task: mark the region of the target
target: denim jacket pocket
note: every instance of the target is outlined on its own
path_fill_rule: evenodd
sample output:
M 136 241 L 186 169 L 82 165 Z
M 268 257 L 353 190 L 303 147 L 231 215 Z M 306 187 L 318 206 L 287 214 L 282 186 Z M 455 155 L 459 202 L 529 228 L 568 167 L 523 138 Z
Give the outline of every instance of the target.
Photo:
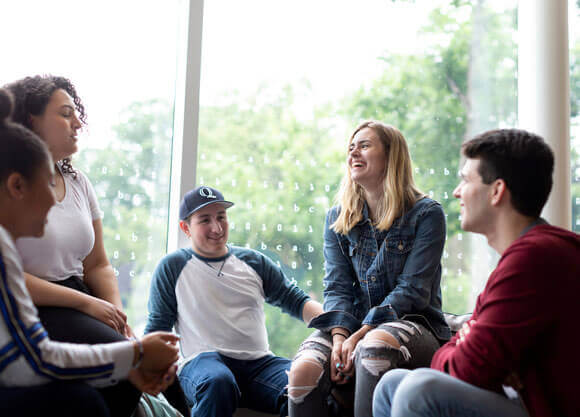
M 389 274 L 393 276 L 399 275 L 403 270 L 407 257 L 413 248 L 414 238 L 399 235 L 397 236 L 387 237 L 385 244 L 386 247 L 385 260 Z

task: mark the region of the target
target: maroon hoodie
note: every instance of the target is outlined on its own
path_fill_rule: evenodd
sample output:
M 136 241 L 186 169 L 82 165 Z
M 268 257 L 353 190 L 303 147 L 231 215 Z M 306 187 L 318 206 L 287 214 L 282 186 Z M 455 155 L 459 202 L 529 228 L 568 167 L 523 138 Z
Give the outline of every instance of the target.
M 514 241 L 504 253 L 479 297 L 472 318 L 476 322 L 463 342 L 456 346 L 457 334 L 435 354 L 430 367 L 440 370 L 478 387 L 500 392 L 502 384 L 508 375 L 515 372 L 523 384 L 520 394 L 531 416 L 580 416 L 580 235 L 549 225 L 538 225 Z

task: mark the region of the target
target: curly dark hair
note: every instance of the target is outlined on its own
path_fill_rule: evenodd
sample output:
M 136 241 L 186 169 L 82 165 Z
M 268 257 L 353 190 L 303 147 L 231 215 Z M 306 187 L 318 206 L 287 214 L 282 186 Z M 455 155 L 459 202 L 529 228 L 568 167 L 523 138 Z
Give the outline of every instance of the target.
M 34 133 L 20 124 L 12 122 L 11 117 L 13 109 L 13 98 L 9 91 L 5 89 L 0 89 L 0 183 L 4 182 L 11 173 L 17 172 L 29 179 L 33 178 L 41 164 L 51 161 L 51 156 L 45 143 Z
M 78 95 L 74 86 L 70 80 L 64 77 L 51 75 L 39 75 L 31 77 L 27 77 L 4 86 L 11 92 L 14 98 L 14 108 L 12 116 L 13 121 L 21 124 L 32 130 L 31 117 L 33 115 L 37 116 L 43 114 L 50 99 L 55 90 L 61 89 L 67 92 L 72 98 L 82 124 L 86 124 L 86 115 L 84 107 L 80 98 Z M 72 174 L 75 179 L 77 174 L 72 166 L 70 158 L 66 158 L 58 162 L 61 168 L 64 173 Z

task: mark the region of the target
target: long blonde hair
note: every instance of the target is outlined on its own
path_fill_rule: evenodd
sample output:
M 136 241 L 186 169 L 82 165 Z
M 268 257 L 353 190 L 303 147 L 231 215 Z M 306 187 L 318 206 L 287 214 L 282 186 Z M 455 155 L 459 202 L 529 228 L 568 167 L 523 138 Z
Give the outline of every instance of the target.
M 413 178 L 411 158 L 405 138 L 397 128 L 377 121 L 370 120 L 362 123 L 354 131 L 348 143 L 349 147 L 356 133 L 365 128 L 370 128 L 377 134 L 386 152 L 387 160 L 383 182 L 384 195 L 377 207 L 377 218 L 376 227 L 380 230 L 386 230 L 391 227 L 395 219 L 414 206 L 417 201 L 425 196 L 416 186 Z M 338 217 L 331 227 L 336 233 L 347 234 L 357 224 L 362 220 L 365 201 L 363 187 L 357 184 L 352 180 L 350 166 L 347 166 L 346 172 L 342 180 L 340 189 L 336 197 L 336 203 L 340 205 L 341 209 Z

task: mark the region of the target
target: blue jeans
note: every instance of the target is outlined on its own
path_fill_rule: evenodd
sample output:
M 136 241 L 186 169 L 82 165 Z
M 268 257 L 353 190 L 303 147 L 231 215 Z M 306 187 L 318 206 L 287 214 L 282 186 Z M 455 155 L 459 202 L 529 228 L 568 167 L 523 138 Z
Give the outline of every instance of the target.
M 180 373 L 179 378 L 184 392 L 192 407 L 191 415 L 196 417 L 211 416 L 227 417 L 232 415 L 238 407 L 244 407 L 268 413 L 274 413 L 287 416 L 287 388 L 288 381 L 287 372 L 290 368 L 291 360 L 271 355 L 255 360 L 238 360 L 227 357 L 216 352 L 206 352 L 200 354 L 185 365 Z
M 468 417 L 527 417 L 528 413 L 519 400 L 512 400 L 500 394 L 474 386 L 449 375 L 432 369 L 423 368 L 412 371 L 399 369 L 391 370 L 383 376 L 375 390 L 373 402 L 373 417 L 380 417 L 459 416 Z

